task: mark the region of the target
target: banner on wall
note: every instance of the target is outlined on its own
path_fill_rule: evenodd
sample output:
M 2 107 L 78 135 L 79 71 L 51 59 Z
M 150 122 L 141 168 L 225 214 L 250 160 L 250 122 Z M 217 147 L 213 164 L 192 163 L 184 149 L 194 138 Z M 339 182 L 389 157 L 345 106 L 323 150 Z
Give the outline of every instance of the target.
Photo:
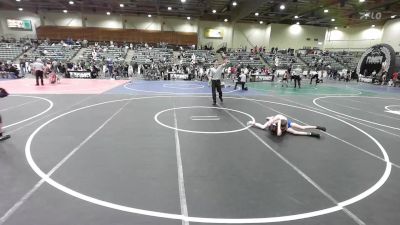
M 206 38 L 211 38 L 222 39 L 224 35 L 223 32 L 223 30 L 217 29 L 205 29 L 205 32 L 204 33 Z
M 30 20 L 23 20 L 7 19 L 7 27 L 9 28 L 25 30 L 32 30 L 32 25 Z
M 364 52 L 358 64 L 357 69 L 357 73 L 364 75 L 369 75 L 373 72 L 380 73 L 378 72 L 387 71 L 389 75 L 393 73 L 395 65 L 395 52 L 391 45 L 385 44 L 380 44 L 371 47 Z

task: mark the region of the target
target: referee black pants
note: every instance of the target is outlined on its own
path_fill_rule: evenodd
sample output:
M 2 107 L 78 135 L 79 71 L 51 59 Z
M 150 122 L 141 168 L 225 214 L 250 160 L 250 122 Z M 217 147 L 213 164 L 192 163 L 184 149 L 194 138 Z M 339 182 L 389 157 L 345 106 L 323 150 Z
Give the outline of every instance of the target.
M 39 79 L 40 77 L 42 87 L 44 85 L 43 78 L 43 71 L 38 70 L 35 72 L 36 78 L 36 84 L 38 87 L 39 83 Z
M 218 91 L 220 100 L 222 101 L 222 97 L 221 82 L 220 80 L 214 80 L 210 81 L 212 82 L 212 91 L 213 103 L 216 103 L 216 91 Z
M 236 82 L 234 89 L 235 91 L 237 89 L 237 85 L 240 84 L 241 84 L 242 88 L 243 91 L 245 88 L 245 82 Z
M 301 78 L 299 75 L 293 75 L 292 77 L 294 80 L 294 87 L 296 88 L 298 84 L 299 89 L 301 84 L 301 82 L 300 84 Z
M 317 74 L 316 74 L 312 76 L 310 80 L 310 84 L 312 84 L 313 79 L 316 79 L 316 86 L 318 82 L 319 84 L 319 78 Z

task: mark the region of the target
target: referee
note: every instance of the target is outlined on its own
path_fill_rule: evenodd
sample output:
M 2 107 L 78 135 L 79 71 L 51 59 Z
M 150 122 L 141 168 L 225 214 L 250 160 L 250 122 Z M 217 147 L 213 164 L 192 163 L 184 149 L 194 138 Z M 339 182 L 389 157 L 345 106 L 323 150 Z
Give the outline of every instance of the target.
M 212 90 L 213 104 L 215 107 L 216 103 L 216 92 L 217 90 L 219 94 L 219 98 L 222 104 L 222 102 L 223 102 L 221 86 L 221 82 L 222 74 L 223 70 L 227 63 L 227 62 L 225 59 L 222 64 L 219 64 L 217 60 L 215 60 L 214 65 L 214 67 L 210 69 L 210 77 L 212 86 Z
M 32 64 L 32 70 L 35 71 L 36 81 L 36 86 L 39 86 L 39 79 L 40 77 L 42 87 L 44 85 L 43 78 L 44 71 L 45 67 L 40 58 L 38 58 L 35 63 Z

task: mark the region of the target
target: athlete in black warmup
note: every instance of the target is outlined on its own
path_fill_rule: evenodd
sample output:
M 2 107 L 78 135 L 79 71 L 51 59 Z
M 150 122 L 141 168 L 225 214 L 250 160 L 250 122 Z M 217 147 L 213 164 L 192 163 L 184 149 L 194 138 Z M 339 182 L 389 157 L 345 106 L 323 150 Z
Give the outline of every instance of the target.
M 0 141 L 3 141 L 11 137 L 9 136 L 11 135 L 3 135 L 2 124 L 2 118 L 0 114 Z M 6 90 L 2 88 L 0 88 L 0 98 L 4 98 L 4 97 L 8 96 L 8 94 Z
M 272 134 L 279 136 L 281 136 L 287 132 L 296 135 L 305 136 L 309 136 L 313 137 L 320 138 L 320 134 L 319 133 L 311 132 L 300 131 L 298 130 L 315 129 L 326 131 L 326 127 L 316 126 L 303 126 L 295 123 L 290 120 L 286 117 L 282 115 L 278 114 L 278 115 L 265 118 L 268 120 L 265 124 L 255 123 L 251 121 L 250 120 L 247 124 L 249 127 L 250 125 L 261 129 L 266 129 L 270 130 Z
M 317 72 L 316 74 L 314 74 L 311 76 L 310 83 L 311 86 L 313 79 L 317 80 L 315 81 L 315 85 L 317 85 L 319 82 L 319 76 Z

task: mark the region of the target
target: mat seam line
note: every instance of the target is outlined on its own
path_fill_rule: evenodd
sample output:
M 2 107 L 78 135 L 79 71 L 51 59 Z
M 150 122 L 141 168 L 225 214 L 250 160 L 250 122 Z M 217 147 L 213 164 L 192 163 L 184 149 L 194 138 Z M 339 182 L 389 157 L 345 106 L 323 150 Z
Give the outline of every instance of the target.
M 183 166 L 181 154 L 180 140 L 179 137 L 179 131 L 176 129 L 174 129 L 175 142 L 177 163 L 178 177 L 179 193 L 180 203 L 181 213 L 186 219 L 188 216 L 188 211 L 186 195 L 185 187 L 183 170 Z M 173 98 L 174 125 L 177 129 L 178 126 L 177 118 L 176 114 L 175 105 L 174 99 Z M 182 225 L 189 225 L 189 221 L 185 220 L 182 220 Z

